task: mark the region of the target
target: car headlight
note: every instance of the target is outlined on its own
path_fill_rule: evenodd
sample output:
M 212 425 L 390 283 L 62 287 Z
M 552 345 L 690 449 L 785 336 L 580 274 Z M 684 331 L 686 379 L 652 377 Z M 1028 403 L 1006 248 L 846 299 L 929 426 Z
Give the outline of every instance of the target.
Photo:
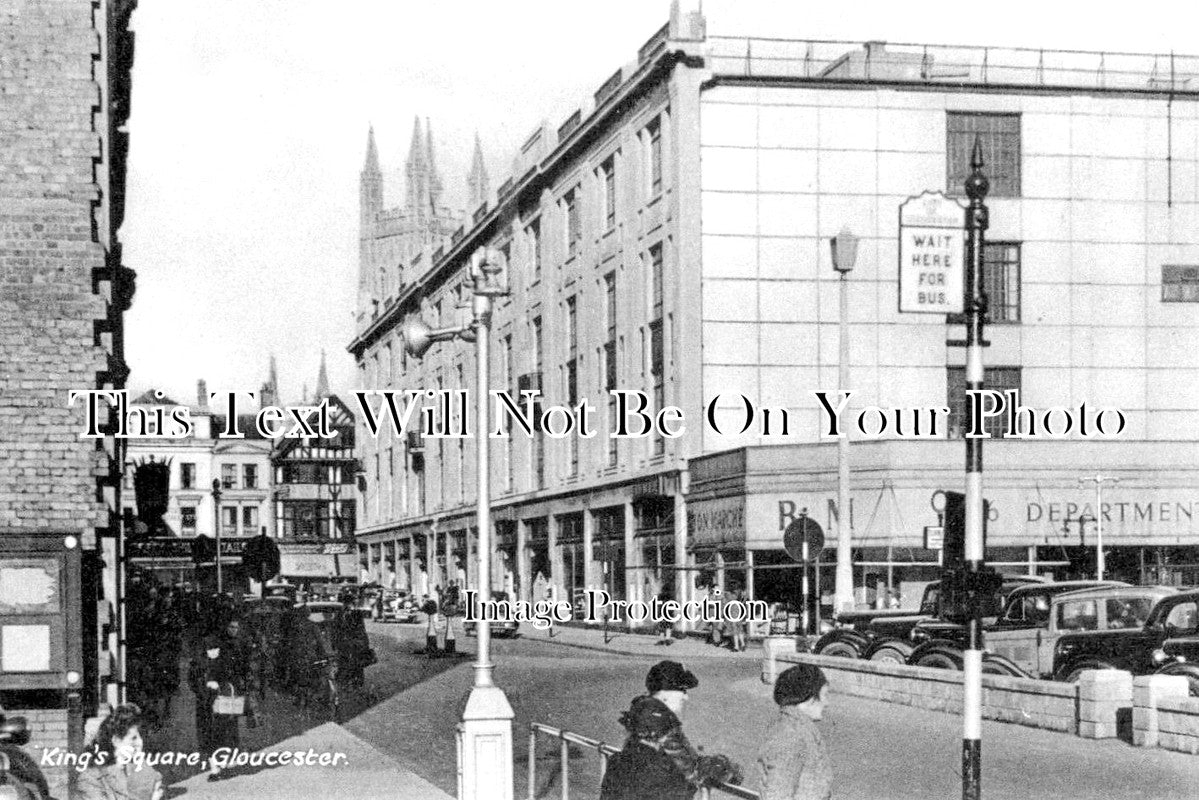
M 1170 659 L 1170 656 L 1163 650 L 1159 648 L 1154 650 L 1151 655 L 1152 661 L 1156 664 L 1161 664 Z

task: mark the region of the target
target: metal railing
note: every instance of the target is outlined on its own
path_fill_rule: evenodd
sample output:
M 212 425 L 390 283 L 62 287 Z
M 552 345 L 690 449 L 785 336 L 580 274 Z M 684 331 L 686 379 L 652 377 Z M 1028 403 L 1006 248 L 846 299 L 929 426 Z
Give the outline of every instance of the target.
M 619 748 L 580 734 L 540 723 L 531 723 L 528 746 L 528 800 L 537 800 L 536 762 L 537 738 L 539 733 L 559 741 L 561 800 L 570 800 L 569 764 L 571 744 L 596 751 L 600 756 L 601 776 L 606 772 L 609 758 L 620 752 Z M 759 793 L 732 784 L 720 784 L 715 786 L 701 786 L 698 793 L 699 800 L 711 800 L 713 793 L 745 800 L 759 800 Z
M 957 85 L 997 85 L 1191 93 L 1199 92 L 1199 57 L 1172 53 L 1154 54 L 875 42 L 800 40 L 709 36 L 709 66 L 716 74 L 747 77 L 789 77 L 815 80 L 886 81 Z

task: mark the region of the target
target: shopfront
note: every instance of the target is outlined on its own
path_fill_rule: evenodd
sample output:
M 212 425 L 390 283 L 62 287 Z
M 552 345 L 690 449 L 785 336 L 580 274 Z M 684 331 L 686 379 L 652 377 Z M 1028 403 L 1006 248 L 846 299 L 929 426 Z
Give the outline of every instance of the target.
M 988 441 L 984 491 L 987 501 L 986 560 L 1002 572 L 1050 576 L 1058 579 L 1095 577 L 1098 539 L 1102 536 L 1107 577 L 1137 583 L 1191 584 L 1199 578 L 1199 450 L 1189 443 Z M 819 557 L 819 588 L 831 606 L 838 525 L 835 445 L 752 448 L 725 452 L 692 460 L 691 490 L 686 499 L 691 550 L 702 581 L 718 582 L 727 591 L 741 581 L 759 600 L 782 601 L 793 592 L 800 571 L 783 549 L 783 533 L 791 522 L 806 514 L 825 531 L 826 547 Z M 856 442 L 851 449 L 851 511 L 855 595 L 860 606 L 915 605 L 924 584 L 939 577 L 941 552 L 937 531 L 943 524 L 944 490 L 960 491 L 964 483 L 961 441 L 907 442 Z M 1098 472 L 1120 479 L 1106 483 L 1100 505 L 1094 483 L 1079 480 Z

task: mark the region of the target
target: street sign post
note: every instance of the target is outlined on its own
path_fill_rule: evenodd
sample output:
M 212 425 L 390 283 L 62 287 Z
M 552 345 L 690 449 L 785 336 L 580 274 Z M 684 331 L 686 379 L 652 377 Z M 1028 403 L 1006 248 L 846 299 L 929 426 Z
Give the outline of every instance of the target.
M 927 191 L 918 196 L 907 199 L 899 206 L 899 312 L 907 313 L 956 314 L 964 311 L 965 206 L 942 193 Z
M 819 524 L 807 516 L 806 511 L 789 525 L 784 533 L 784 549 L 795 560 L 801 563 L 801 591 L 802 595 L 801 608 L 801 627 L 805 637 L 811 633 L 810 624 L 810 589 L 808 575 L 809 568 L 814 556 L 818 556 L 824 546 L 825 539 L 823 531 Z

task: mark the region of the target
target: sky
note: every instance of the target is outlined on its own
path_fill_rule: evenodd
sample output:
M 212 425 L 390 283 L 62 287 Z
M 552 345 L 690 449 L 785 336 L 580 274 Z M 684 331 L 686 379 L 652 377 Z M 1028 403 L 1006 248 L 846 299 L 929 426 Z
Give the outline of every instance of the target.
M 160 388 L 178 402 L 195 402 L 196 380 L 205 378 L 210 391 L 258 390 L 273 352 L 278 360 L 281 401 L 297 402 L 305 386 L 312 392 L 324 349 L 333 391 L 352 389 L 354 364 L 346 349 L 353 336 L 357 280 L 358 184 L 369 127 L 373 125 L 385 178 L 385 206 L 402 204 L 402 171 L 415 116 L 430 119 L 448 205 L 462 209 L 475 134 L 481 139 L 493 191 L 508 175 L 516 149 L 544 119 L 556 127 L 668 20 L 670 0 L 477 0 L 437 3 L 385 0 L 141 0 L 132 20 L 136 34 L 126 218 L 120 233 L 126 265 L 138 271 L 137 297 L 126 316 L 130 390 Z M 711 33 L 782 38 L 995 45 L 1115 51 L 1199 53 L 1193 2 L 1088 3 L 1014 0 L 1002 3 L 708 0 L 702 6 Z

